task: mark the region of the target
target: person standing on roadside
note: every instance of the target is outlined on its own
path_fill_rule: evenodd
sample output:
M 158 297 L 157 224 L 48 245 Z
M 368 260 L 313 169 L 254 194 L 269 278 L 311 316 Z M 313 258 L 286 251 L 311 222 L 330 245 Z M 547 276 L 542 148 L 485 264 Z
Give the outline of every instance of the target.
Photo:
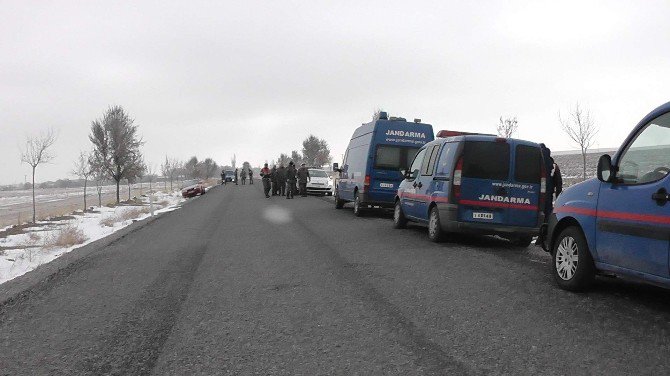
M 305 163 L 302 163 L 300 168 L 298 169 L 297 173 L 300 192 L 301 197 L 307 197 L 307 191 L 306 187 L 308 181 L 311 181 L 308 168 L 307 168 Z
M 225 170 L 223 170 L 221 171 L 221 175 L 222 183 L 220 184 L 225 185 L 226 183 L 226 179 Z
M 271 170 L 271 174 L 272 192 L 271 196 L 276 196 L 277 194 L 278 189 L 277 184 L 277 168 L 275 164 Z
M 554 162 L 551 156 L 551 152 L 549 148 L 547 148 L 545 144 L 541 143 L 540 145 L 542 156 L 544 168 L 544 176 L 542 176 L 545 180 L 545 203 L 544 207 L 545 221 L 548 221 L 549 217 L 553 210 L 553 197 L 554 189 L 552 177 L 552 173 Z
M 246 185 L 247 174 L 247 170 L 243 168 L 241 172 L 241 175 L 242 185 Z
M 553 165 L 552 178 L 552 182 L 554 189 L 555 198 L 558 198 L 562 191 L 563 187 L 562 175 L 559 167 L 557 163 L 556 164 L 552 157 Z
M 271 172 L 269 168 L 267 163 L 265 163 L 263 168 L 261 169 L 260 174 L 262 179 L 263 187 L 266 198 L 270 198 L 269 191 L 270 193 L 271 185 L 270 178 Z
M 288 167 L 286 171 L 287 186 L 286 199 L 293 199 L 294 196 L 297 174 L 293 161 L 290 161 Z
M 286 169 L 283 164 L 284 163 L 280 163 L 280 165 L 277 171 L 277 179 L 278 185 L 279 195 L 284 196 L 285 196 L 286 192 Z
M 249 184 L 252 185 L 253 185 L 253 170 L 250 168 L 248 172 L 249 176 Z
M 237 167 L 235 170 L 235 185 L 238 185 L 239 170 Z

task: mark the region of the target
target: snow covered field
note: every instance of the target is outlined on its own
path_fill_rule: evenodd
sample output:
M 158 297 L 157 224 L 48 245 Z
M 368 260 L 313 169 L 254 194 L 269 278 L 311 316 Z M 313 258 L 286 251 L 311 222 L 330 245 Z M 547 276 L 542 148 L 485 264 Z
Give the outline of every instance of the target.
M 135 205 L 127 205 L 97 208 L 92 212 L 78 212 L 74 215 L 65 217 L 59 220 L 41 221 L 16 233 L 0 238 L 0 284 L 30 271 L 43 264 L 47 263 L 68 252 L 109 235 L 129 225 L 134 221 L 140 220 L 151 216 L 148 197 L 142 197 L 140 202 Z M 178 209 L 184 200 L 178 191 L 169 194 L 161 192 L 156 192 L 153 199 L 155 212 L 157 214 Z M 0 230 L 0 234 L 10 232 L 11 226 Z

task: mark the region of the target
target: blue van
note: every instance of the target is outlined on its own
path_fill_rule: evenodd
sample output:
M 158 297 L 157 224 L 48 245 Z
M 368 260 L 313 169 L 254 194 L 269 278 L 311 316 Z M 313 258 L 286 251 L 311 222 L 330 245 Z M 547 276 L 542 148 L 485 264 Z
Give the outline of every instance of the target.
M 544 218 L 543 210 L 546 182 L 540 145 L 522 140 L 502 138 L 491 135 L 446 131 L 440 131 L 436 140 L 427 144 L 418 152 L 397 192 L 395 199 L 394 227 L 402 228 L 410 221 L 428 224 L 429 239 L 439 242 L 447 232 L 463 232 L 487 235 L 498 235 L 509 239 L 519 246 L 527 247 L 538 233 Z
M 670 102 L 654 110 L 641 120 L 626 139 L 613 158 L 608 155 L 601 156 L 598 164 L 597 177 L 568 188 L 559 196 L 548 221 L 548 227 L 539 241 L 545 250 L 552 253 L 552 274 L 560 287 L 567 290 L 578 291 L 587 289 L 594 280 L 596 274 L 601 274 L 627 277 L 670 288 L 670 201 Z
M 406 170 L 418 150 L 427 143 L 434 139 L 432 125 L 421 123 L 418 118 L 413 122 L 407 122 L 404 118 L 390 117 L 384 112 L 380 112 L 379 119 L 363 125 L 356 129 L 347 148 L 341 168 L 334 167 L 340 174 L 335 190 L 335 204 L 337 209 L 341 209 L 346 202 L 354 202 L 354 215 L 361 216 L 365 208 L 374 206 L 385 207 L 393 207 L 395 195 L 399 185 L 403 178 L 402 170 Z

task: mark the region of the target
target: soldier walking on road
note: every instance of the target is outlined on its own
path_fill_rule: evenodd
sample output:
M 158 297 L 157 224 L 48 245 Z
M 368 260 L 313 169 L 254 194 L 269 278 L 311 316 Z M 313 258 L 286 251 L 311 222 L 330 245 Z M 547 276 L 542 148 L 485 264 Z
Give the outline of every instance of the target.
M 236 167 L 235 172 L 235 185 L 238 185 L 239 170 Z
M 251 169 L 250 168 L 248 172 L 249 176 L 249 184 L 252 185 L 253 185 L 253 170 Z
M 290 199 L 294 198 L 295 187 L 296 183 L 297 173 L 293 161 L 290 161 L 287 169 L 286 170 L 287 187 L 286 198 Z
M 300 195 L 303 197 L 307 197 L 307 191 L 306 187 L 308 181 L 311 181 L 308 168 L 306 167 L 305 163 L 302 163 L 300 168 L 297 172 L 298 179 L 300 190 Z
M 247 174 L 247 170 L 243 168 L 241 172 L 241 175 L 242 185 L 246 185 Z
M 277 171 L 277 178 L 279 193 L 281 196 L 285 196 L 286 192 L 286 169 L 283 164 L 284 163 L 281 163 Z
M 266 198 L 270 198 L 269 191 L 270 193 L 271 185 L 270 179 L 271 175 L 271 172 L 269 168 L 267 163 L 265 163 L 263 168 L 261 170 L 260 174 L 262 179 L 263 187 Z
M 223 170 L 221 171 L 221 175 L 222 183 L 220 184 L 225 185 L 226 183 L 226 179 L 225 170 Z

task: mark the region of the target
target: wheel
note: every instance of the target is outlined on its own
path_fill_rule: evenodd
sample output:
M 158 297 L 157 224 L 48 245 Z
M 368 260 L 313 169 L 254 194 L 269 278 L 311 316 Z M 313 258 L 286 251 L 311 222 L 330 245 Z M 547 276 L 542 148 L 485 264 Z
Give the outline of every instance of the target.
M 361 217 L 363 214 L 363 209 L 362 211 L 360 196 L 358 192 L 355 192 L 354 197 L 354 215 L 358 217 Z
M 582 233 L 579 228 L 573 226 L 563 230 L 558 237 L 555 242 L 552 254 L 552 268 L 554 277 L 559 286 L 565 290 L 574 291 L 584 291 L 592 284 L 595 278 L 595 266 L 586 241 Z
M 514 245 L 519 247 L 526 248 L 532 243 L 533 237 L 531 236 L 521 236 L 511 240 Z
M 344 207 L 345 201 L 340 199 L 338 194 L 336 191 L 335 198 L 335 208 L 337 209 L 341 209 Z
M 334 194 L 331 192 L 327 192 L 326 194 L 327 196 L 331 196 Z
M 400 200 L 397 200 L 394 209 L 394 215 L 393 220 L 394 228 L 398 229 L 405 228 L 407 224 L 408 221 L 403 212 L 402 209 Z
M 429 238 L 432 242 L 440 242 L 443 237 L 443 232 L 440 221 L 439 212 L 435 205 L 431 210 L 429 216 L 428 232 Z

